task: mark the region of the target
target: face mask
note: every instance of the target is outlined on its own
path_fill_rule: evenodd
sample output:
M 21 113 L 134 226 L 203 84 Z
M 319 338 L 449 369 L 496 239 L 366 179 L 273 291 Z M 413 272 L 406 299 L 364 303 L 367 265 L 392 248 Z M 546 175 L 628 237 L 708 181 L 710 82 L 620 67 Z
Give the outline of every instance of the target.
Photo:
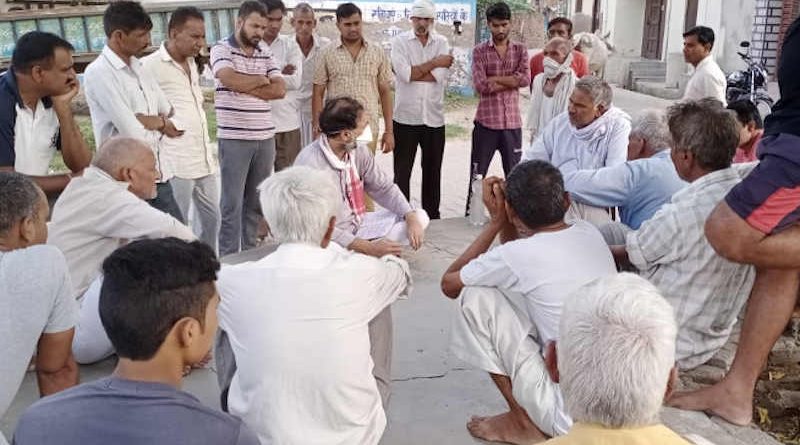
M 553 59 L 549 57 L 544 57 L 544 73 L 547 79 L 551 79 L 557 76 L 563 72 L 564 64 L 560 64 Z
M 349 141 L 344 144 L 344 148 L 349 152 L 356 150 L 357 146 L 357 138 L 353 137 L 352 140 Z

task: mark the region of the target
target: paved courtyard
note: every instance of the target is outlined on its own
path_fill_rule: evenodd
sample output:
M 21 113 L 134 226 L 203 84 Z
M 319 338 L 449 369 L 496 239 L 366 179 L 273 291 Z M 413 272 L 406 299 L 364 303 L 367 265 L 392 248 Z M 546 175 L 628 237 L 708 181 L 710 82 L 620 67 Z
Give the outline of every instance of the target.
M 422 250 L 406 255 L 411 265 L 415 283 L 411 298 L 394 305 L 395 331 L 393 393 L 388 413 L 389 424 L 381 445 L 434 444 L 446 445 L 484 443 L 470 437 L 464 426 L 469 416 L 499 413 L 505 406 L 486 373 L 473 370 L 448 355 L 450 321 L 455 302 L 444 298 L 439 289 L 439 280 L 444 270 L 475 236 L 479 229 L 471 226 L 462 218 L 469 162 L 469 140 L 448 140 L 443 170 L 443 192 L 442 215 L 446 219 L 432 223 Z M 718 445 L 764 445 L 778 443 L 756 429 L 736 428 L 701 414 L 665 409 L 663 419 L 677 432 L 692 436 L 699 445 L 712 441 Z M 28 373 L 21 389 L 5 418 L 0 421 L 0 429 L 9 439 L 19 414 L 38 397 L 34 373 Z M 196 371 L 186 379 L 185 388 L 209 406 L 218 407 L 218 389 L 213 369 Z M 617 89 L 616 104 L 632 114 L 649 107 L 664 108 L 669 102 Z M 107 360 L 99 364 L 80 368 L 83 382 L 107 376 L 113 370 L 114 360 Z M 391 155 L 378 155 L 379 163 L 391 172 Z M 470 129 L 471 117 L 462 112 L 457 124 Z M 419 167 L 414 173 L 412 190 L 418 197 Z M 489 172 L 501 175 L 500 161 L 496 158 Z

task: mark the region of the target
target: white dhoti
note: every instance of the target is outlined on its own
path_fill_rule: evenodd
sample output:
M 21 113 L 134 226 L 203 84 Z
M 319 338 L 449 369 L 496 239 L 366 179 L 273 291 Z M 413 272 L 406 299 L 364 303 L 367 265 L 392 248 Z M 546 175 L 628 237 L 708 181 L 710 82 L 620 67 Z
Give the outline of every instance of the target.
M 80 300 L 79 320 L 76 326 L 72 347 L 73 355 L 78 364 L 89 364 L 97 362 L 111 356 L 115 351 L 101 321 L 99 311 L 99 297 L 103 280 L 101 276 L 94 280 Z
M 458 301 L 460 305 L 453 322 L 452 331 L 451 352 L 458 358 L 489 373 L 508 376 L 512 383 L 513 395 L 539 429 L 547 435 L 554 436 L 565 434 L 571 426 L 571 420 L 563 412 L 563 401 L 558 384 L 552 381 L 546 368 L 541 347 L 531 335 L 535 329 L 525 309 L 521 296 L 505 294 L 495 288 L 479 287 L 465 287 Z
M 569 222 L 577 220 L 583 220 L 589 222 L 597 227 L 604 225 L 612 221 L 610 212 L 605 208 L 597 207 L 573 201 L 572 202 L 564 217 L 565 221 Z
M 358 238 L 369 240 L 380 238 L 384 238 L 405 245 L 409 245 L 406 221 L 401 217 L 385 209 L 373 212 L 369 212 L 365 214 L 361 225 L 355 235 Z M 426 211 L 422 209 L 413 210 L 417 215 L 424 229 L 427 229 L 430 219 Z

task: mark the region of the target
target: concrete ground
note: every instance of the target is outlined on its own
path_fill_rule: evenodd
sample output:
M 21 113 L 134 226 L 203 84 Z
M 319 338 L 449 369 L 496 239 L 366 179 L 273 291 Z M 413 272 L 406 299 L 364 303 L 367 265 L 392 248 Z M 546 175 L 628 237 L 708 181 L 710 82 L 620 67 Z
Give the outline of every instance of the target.
M 483 443 L 470 437 L 464 425 L 470 415 L 487 415 L 501 412 L 506 407 L 487 374 L 470 368 L 448 354 L 450 322 L 456 304 L 442 295 L 439 289 L 439 280 L 444 270 L 480 230 L 470 225 L 462 217 L 432 222 L 424 247 L 419 251 L 405 255 L 413 270 L 415 283 L 411 298 L 394 304 L 395 331 L 393 393 L 388 413 L 389 423 L 381 445 L 402 445 L 432 443 L 443 445 Z M 733 427 L 703 414 L 665 409 L 663 419 L 672 428 L 684 435 L 693 435 L 699 445 L 706 443 L 702 439 L 721 445 L 772 445 L 777 443 L 759 430 Z M 10 438 L 17 419 L 23 410 L 38 398 L 34 373 L 28 373 L 16 398 L 0 425 L 0 430 Z M 213 369 L 195 371 L 186 379 L 184 388 L 209 406 L 218 408 L 218 387 Z M 107 376 L 113 370 L 114 360 L 110 359 L 95 365 L 81 367 L 81 381 L 86 382 Z
M 469 416 L 500 413 L 506 407 L 485 373 L 471 369 L 448 355 L 450 319 L 454 309 L 454 302 L 444 297 L 439 290 L 439 280 L 444 270 L 478 233 L 479 229 L 471 226 L 462 218 L 466 191 L 470 146 L 467 138 L 448 141 L 443 168 L 442 193 L 442 217 L 447 219 L 431 223 L 423 249 L 405 256 L 412 268 L 415 284 L 411 299 L 394 305 L 395 331 L 393 393 L 388 413 L 389 423 L 381 445 L 399 445 L 433 443 L 441 445 L 483 443 L 470 437 L 465 428 Z M 663 415 L 665 422 L 681 434 L 692 435 L 699 445 L 704 444 L 703 439 L 721 445 L 765 445 L 778 443 L 754 428 L 737 428 L 702 414 L 665 409 Z M 23 410 L 39 397 L 34 373 L 28 373 L 16 398 L 0 424 L 0 431 L 10 438 L 17 420 Z M 218 408 L 218 388 L 213 369 L 195 371 L 186 379 L 184 388 L 209 406 Z M 615 104 L 632 114 L 646 108 L 665 108 L 670 102 L 628 91 L 616 90 Z M 81 367 L 81 381 L 86 382 L 107 376 L 113 370 L 114 360 L 110 359 L 96 365 Z M 471 129 L 471 112 L 448 113 L 448 121 Z M 420 171 L 417 164 L 412 180 L 412 194 L 419 196 Z M 391 155 L 378 155 L 379 164 L 391 172 Z M 503 174 L 496 158 L 490 170 L 490 174 Z

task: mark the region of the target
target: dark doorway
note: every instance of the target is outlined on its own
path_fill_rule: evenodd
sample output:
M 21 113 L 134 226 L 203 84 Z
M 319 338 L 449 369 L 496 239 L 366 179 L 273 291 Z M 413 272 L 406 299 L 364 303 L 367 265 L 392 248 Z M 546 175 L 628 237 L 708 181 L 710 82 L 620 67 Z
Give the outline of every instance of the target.
M 648 59 L 660 60 L 662 55 L 662 47 L 665 23 L 666 0 L 646 0 L 642 48 L 642 57 Z
M 697 25 L 698 0 L 687 0 L 686 14 L 685 16 L 684 31 L 687 31 Z

